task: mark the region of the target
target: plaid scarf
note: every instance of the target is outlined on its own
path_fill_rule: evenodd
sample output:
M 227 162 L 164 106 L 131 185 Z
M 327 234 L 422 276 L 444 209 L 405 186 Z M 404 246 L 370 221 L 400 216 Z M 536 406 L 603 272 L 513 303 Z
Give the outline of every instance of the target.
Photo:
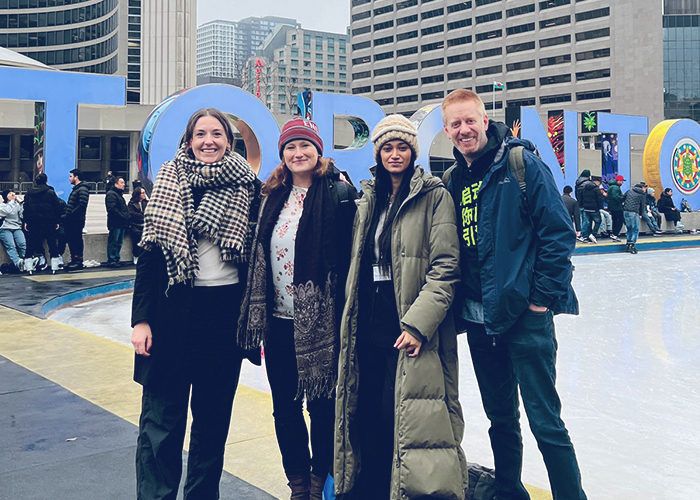
M 177 152 L 174 160 L 163 165 L 158 174 L 144 216 L 144 230 L 140 245 L 147 251 L 159 246 L 164 253 L 170 285 L 194 279 L 195 273 L 198 268 L 197 237 L 204 237 L 221 248 L 221 262 L 245 263 L 251 247 L 253 225 L 249 223 L 249 212 L 255 193 L 253 186 L 255 175 L 246 160 L 236 153 L 227 151 L 219 162 L 208 164 L 193 159 L 187 151 L 187 146 L 183 145 Z M 195 209 L 193 190 L 202 191 L 203 195 L 199 204 Z
M 337 381 L 337 369 L 339 338 L 336 317 L 336 296 L 338 261 L 336 222 L 335 212 L 326 178 L 315 179 L 307 194 L 296 237 L 293 281 L 294 327 L 294 340 L 298 373 L 298 387 L 297 398 L 306 396 L 307 400 L 323 397 L 332 397 Z M 271 311 L 270 297 L 273 289 L 270 268 L 270 240 L 284 203 L 289 195 L 289 189 L 280 189 L 270 194 L 264 201 L 253 245 L 246 294 L 242 302 L 238 328 L 238 342 L 246 351 L 258 348 L 266 339 Z

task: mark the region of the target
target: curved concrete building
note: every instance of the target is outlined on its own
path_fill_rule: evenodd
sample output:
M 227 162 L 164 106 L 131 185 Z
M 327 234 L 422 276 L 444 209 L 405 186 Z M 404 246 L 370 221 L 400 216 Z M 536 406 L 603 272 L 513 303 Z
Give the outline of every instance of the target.
M 105 74 L 116 74 L 119 68 L 118 52 L 119 42 L 119 0 L 0 0 L 0 45 L 52 67 L 63 70 Z

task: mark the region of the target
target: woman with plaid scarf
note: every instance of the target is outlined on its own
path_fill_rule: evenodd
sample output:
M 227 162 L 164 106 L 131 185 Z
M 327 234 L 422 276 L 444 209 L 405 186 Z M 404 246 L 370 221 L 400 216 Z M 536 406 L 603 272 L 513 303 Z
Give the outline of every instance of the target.
M 237 346 L 235 328 L 247 271 L 247 259 L 257 214 L 256 208 L 260 184 L 247 161 L 231 150 L 234 140 L 230 123 L 224 114 L 214 108 L 198 110 L 190 119 L 180 147 L 174 159 L 161 167 L 153 187 L 150 201 L 145 211 L 143 236 L 140 245 L 144 250 L 138 262 L 132 309 L 133 344 L 136 351 L 134 380 L 144 386 L 136 455 L 137 499 L 175 499 L 182 472 L 182 451 L 189 405 L 193 415 L 184 499 L 217 499 L 223 466 L 224 448 L 242 361 L 245 356 L 260 365 L 260 353 L 249 355 Z

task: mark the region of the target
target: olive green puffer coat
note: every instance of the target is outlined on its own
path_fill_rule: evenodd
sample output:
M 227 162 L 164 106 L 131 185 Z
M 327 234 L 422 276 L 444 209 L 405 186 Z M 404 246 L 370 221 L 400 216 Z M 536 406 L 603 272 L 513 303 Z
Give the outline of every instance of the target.
M 438 499 L 463 500 L 468 484 L 466 461 L 461 445 L 464 429 L 464 422 L 458 398 L 458 374 L 457 341 L 452 315 L 448 313 L 453 297 L 453 286 L 459 279 L 459 251 L 453 201 L 441 181 L 416 167 L 410 183 L 410 193 L 400 208 L 392 226 L 392 265 L 396 300 L 402 329 L 423 341 L 419 356 L 411 358 L 402 349 L 398 361 L 395 389 L 394 459 L 392 465 L 391 500 L 408 500 L 428 495 Z M 338 391 L 336 400 L 335 459 L 334 476 L 337 494 L 349 493 L 362 466 L 355 426 L 359 377 L 356 352 L 358 285 L 361 254 L 375 207 L 374 181 L 363 183 L 364 196 L 359 200 L 354 226 L 351 262 L 346 287 L 346 303 L 341 323 Z

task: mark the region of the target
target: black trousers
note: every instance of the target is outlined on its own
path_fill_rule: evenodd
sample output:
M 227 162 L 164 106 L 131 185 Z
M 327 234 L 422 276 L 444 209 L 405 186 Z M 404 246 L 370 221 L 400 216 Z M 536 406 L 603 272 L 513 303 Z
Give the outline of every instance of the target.
M 360 378 L 358 393 L 357 424 L 361 462 L 360 472 L 352 490 L 352 500 L 389 500 L 391 491 L 391 480 L 394 446 L 395 382 L 399 351 L 392 347 L 379 347 L 366 343 L 358 347 L 358 359 Z
M 610 211 L 611 216 L 612 220 L 612 235 L 619 236 L 622 227 L 624 223 L 624 211 Z
M 84 227 L 84 221 L 82 224 L 72 223 L 66 223 L 64 227 L 65 231 L 65 237 L 70 250 L 71 258 L 72 260 L 76 260 L 82 261 L 84 252 L 84 244 L 82 231 Z
M 45 255 L 44 246 L 44 240 L 46 240 L 48 246 L 50 257 L 58 257 L 57 241 L 56 236 L 56 224 L 35 224 L 27 225 L 27 249 L 26 256 L 40 256 Z
M 136 456 L 137 496 L 138 500 L 175 500 L 182 473 L 182 452 L 188 413 L 188 402 L 192 412 L 193 419 L 190 431 L 190 444 L 183 498 L 191 500 L 213 500 L 219 498 L 219 484 L 223 468 L 224 450 L 229 428 L 233 402 L 239 379 L 243 353 L 236 348 L 235 335 L 242 284 L 214 287 L 194 287 L 192 311 L 198 312 L 187 320 L 192 339 L 188 362 L 186 382 L 174 383 L 167 387 L 144 387 Z
M 311 470 L 315 476 L 325 478 L 331 470 L 333 458 L 335 411 L 335 398 L 320 397 L 306 402 L 306 406 L 310 419 L 310 433 L 304 420 L 302 399 L 296 399 L 298 384 L 298 372 L 293 332 L 293 320 L 273 318 L 264 349 L 266 369 L 271 390 L 276 435 L 282 458 L 284 470 L 287 475 L 306 474 Z M 309 451 L 309 434 L 313 453 Z

